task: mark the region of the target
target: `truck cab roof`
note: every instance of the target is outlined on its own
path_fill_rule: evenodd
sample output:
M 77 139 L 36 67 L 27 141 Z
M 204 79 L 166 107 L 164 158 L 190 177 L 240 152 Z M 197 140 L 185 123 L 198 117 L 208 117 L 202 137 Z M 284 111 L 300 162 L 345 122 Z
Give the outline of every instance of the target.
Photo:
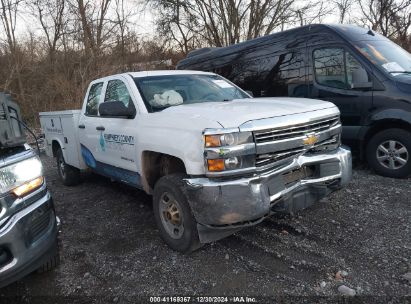
M 133 78 L 137 78 L 155 76 L 177 75 L 213 75 L 214 73 L 198 71 L 186 70 L 158 70 L 154 71 L 143 71 L 135 72 L 121 73 L 104 77 L 94 80 L 95 81 L 99 81 L 118 76 L 122 76 L 127 77 L 129 76 Z

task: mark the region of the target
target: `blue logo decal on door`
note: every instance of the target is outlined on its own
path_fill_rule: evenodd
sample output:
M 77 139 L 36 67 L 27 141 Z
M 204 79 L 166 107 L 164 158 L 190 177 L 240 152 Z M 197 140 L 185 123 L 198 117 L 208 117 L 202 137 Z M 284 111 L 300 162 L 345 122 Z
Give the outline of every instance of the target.
M 103 134 L 103 133 L 102 131 L 100 135 L 100 139 L 99 141 L 102 151 L 104 152 L 106 151 L 105 144 L 105 140 Z

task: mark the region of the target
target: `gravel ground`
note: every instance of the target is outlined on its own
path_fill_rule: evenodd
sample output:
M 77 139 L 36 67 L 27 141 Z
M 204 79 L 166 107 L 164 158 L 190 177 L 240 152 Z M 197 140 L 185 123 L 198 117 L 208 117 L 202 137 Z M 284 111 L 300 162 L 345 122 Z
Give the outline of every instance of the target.
M 246 229 L 230 237 L 209 245 L 187 256 L 173 251 L 160 240 L 152 212 L 151 198 L 143 193 L 95 175 L 86 175 L 83 183 L 75 187 L 64 187 L 58 179 L 54 160 L 43 157 L 49 186 L 54 198 L 57 212 L 62 221 L 61 244 L 61 265 L 52 272 L 44 274 L 33 274 L 20 281 L 0 290 L 0 299 L 17 296 L 26 301 L 35 299 L 39 296 L 64 296 L 51 298 L 74 301 L 129 302 L 149 301 L 148 296 L 244 296 L 255 297 L 259 302 L 266 301 L 313 303 L 336 301 L 362 303 L 411 303 L 411 281 L 403 275 L 411 272 L 411 179 L 397 180 L 377 176 L 356 164 L 352 184 L 294 216 L 275 216 L 257 226 Z M 341 298 L 344 292 L 357 294 L 351 298 Z

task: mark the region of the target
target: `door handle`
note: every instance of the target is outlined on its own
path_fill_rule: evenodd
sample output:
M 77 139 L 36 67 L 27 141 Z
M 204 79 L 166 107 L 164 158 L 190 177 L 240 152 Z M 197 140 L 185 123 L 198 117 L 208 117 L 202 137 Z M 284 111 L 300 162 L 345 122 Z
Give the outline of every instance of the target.
M 85 125 L 84 124 L 80 124 L 79 126 L 78 124 L 78 128 L 83 129 L 85 129 Z
M 105 129 L 105 127 L 103 126 L 98 126 L 97 125 L 96 130 L 100 131 L 104 131 Z

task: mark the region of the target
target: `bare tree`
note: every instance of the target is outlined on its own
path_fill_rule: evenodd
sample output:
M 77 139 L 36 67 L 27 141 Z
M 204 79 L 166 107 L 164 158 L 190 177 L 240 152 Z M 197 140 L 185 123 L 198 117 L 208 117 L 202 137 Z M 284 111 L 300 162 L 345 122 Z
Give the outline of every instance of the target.
M 339 15 L 339 23 L 343 24 L 344 23 L 347 21 L 346 19 L 349 14 L 353 4 L 353 1 L 351 0 L 334 0 L 333 3 L 337 7 Z
M 19 10 L 19 5 L 23 0 L 0 0 L 1 7 L 0 18 L 4 31 L 6 35 L 7 43 L 10 61 L 9 62 L 11 68 L 11 72 L 9 77 L 5 84 L 5 90 L 14 77 L 12 76 L 16 75 L 19 91 L 20 97 L 24 103 L 24 99 L 25 101 L 24 87 L 21 74 L 22 68 L 20 52 L 18 44 L 16 38 L 16 33 L 17 17 Z
M 82 39 L 87 56 L 92 56 L 95 58 L 99 56 L 102 49 L 103 43 L 107 40 L 108 36 L 112 33 L 113 27 L 110 23 L 107 16 L 112 0 L 104 0 L 98 1 L 86 0 L 71 0 L 70 4 L 74 11 L 78 15 L 79 23 L 81 25 Z
M 293 17 L 292 5 L 297 1 L 293 0 L 254 0 L 250 1 L 238 0 L 150 0 L 151 4 L 156 7 L 161 7 L 160 13 L 157 17 L 157 25 L 161 29 L 160 33 L 167 39 L 175 41 L 180 48 L 186 53 L 190 48 L 202 44 L 214 46 L 224 46 L 268 34 L 277 29 L 283 28 Z
M 47 42 L 50 61 L 53 62 L 55 53 L 57 49 L 57 45 L 63 34 L 67 23 L 67 18 L 65 15 L 67 14 L 66 5 L 66 0 L 33 0 L 31 4 L 32 6 L 32 14 L 39 20 Z
M 359 21 L 361 25 L 370 27 L 373 30 L 378 32 L 387 37 L 396 41 L 402 45 L 406 46 L 409 42 L 409 32 L 411 24 L 411 0 L 357 0 L 362 13 L 362 16 Z
M 321 24 L 324 17 L 331 13 L 332 9 L 325 1 L 321 0 L 313 0 L 308 2 L 304 1 L 303 4 L 295 5 L 293 9 L 295 13 L 296 17 L 288 25 L 298 25 L 302 26 L 310 24 L 317 22 Z

